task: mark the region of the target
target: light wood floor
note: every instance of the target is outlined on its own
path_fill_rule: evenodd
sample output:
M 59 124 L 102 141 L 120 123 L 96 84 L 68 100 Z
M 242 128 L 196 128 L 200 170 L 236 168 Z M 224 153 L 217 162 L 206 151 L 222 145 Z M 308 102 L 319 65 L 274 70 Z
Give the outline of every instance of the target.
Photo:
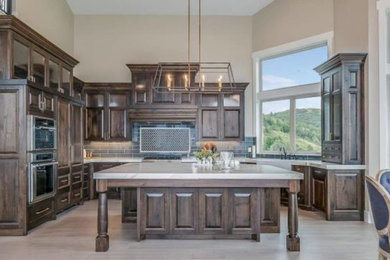
M 81 206 L 70 210 L 58 216 L 57 220 L 49 222 L 31 231 L 29 235 L 24 237 L 0 237 L 0 259 L 66 259 L 70 260 L 89 259 L 241 259 L 261 259 L 280 260 L 289 259 L 332 260 L 365 259 L 370 260 L 377 259 L 377 238 L 373 226 L 362 222 L 327 222 L 317 213 L 300 211 L 300 221 L 301 253 L 288 253 L 285 248 L 286 220 L 286 210 L 282 211 L 282 232 L 278 234 L 262 234 L 260 243 L 247 240 L 147 240 L 140 242 L 135 242 L 135 224 L 122 224 L 120 220 L 120 201 L 109 201 L 109 220 L 110 250 L 105 253 L 95 253 L 94 248 L 96 229 L 96 215 L 97 201 L 90 201 Z

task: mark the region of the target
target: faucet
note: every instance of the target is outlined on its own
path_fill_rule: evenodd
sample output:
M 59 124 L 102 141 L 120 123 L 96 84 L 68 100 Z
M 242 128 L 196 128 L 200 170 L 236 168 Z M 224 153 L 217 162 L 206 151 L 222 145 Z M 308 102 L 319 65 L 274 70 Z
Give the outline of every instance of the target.
M 283 147 L 280 148 L 281 156 L 282 161 L 283 159 L 287 159 L 287 153 L 285 148 Z

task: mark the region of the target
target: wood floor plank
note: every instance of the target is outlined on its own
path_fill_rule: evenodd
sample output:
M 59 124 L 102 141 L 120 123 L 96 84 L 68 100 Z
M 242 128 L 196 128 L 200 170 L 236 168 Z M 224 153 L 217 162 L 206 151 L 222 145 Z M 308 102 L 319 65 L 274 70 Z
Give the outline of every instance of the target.
M 0 237 L 0 259 L 122 259 L 167 259 L 171 260 L 180 259 L 263 259 L 282 260 L 289 259 L 318 260 L 349 259 L 368 260 L 377 259 L 377 237 L 373 226 L 363 222 L 326 222 L 319 213 L 300 211 L 299 228 L 299 233 L 301 240 L 301 252 L 287 252 L 285 246 L 285 236 L 287 232 L 286 207 L 281 210 L 281 234 L 262 234 L 262 238 L 260 243 L 248 240 L 145 240 L 141 242 L 136 242 L 136 225 L 131 223 L 121 223 L 121 208 L 119 200 L 109 200 L 109 219 L 110 251 L 103 253 L 95 253 L 95 248 L 97 201 L 87 201 L 83 205 L 65 212 L 58 216 L 57 220 L 46 223 L 30 232 L 29 236 L 21 237 Z

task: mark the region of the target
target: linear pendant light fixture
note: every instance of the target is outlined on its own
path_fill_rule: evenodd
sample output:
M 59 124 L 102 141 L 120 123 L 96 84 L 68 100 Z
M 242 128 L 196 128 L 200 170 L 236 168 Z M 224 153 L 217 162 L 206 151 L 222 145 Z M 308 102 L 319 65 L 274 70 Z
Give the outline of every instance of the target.
M 223 89 L 226 91 L 234 91 L 236 87 L 230 62 L 202 62 L 202 0 L 198 0 L 199 5 L 198 22 L 199 26 L 198 45 L 198 62 L 191 62 L 191 0 L 188 0 L 187 39 L 187 62 L 160 62 L 157 67 L 153 82 L 153 90 L 159 92 L 175 92 L 179 93 L 194 92 L 219 92 Z

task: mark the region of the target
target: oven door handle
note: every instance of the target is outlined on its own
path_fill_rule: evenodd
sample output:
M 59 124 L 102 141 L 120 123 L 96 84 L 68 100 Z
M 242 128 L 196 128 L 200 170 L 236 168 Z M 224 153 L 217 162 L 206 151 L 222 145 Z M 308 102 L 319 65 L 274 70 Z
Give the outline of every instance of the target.
M 38 126 L 40 127 L 36 127 L 36 129 L 41 130 L 55 131 L 57 129 L 54 127 L 50 127 Z
M 54 165 L 58 165 L 58 162 L 50 162 L 48 163 L 42 163 L 32 164 L 32 167 L 38 167 L 47 166 Z

